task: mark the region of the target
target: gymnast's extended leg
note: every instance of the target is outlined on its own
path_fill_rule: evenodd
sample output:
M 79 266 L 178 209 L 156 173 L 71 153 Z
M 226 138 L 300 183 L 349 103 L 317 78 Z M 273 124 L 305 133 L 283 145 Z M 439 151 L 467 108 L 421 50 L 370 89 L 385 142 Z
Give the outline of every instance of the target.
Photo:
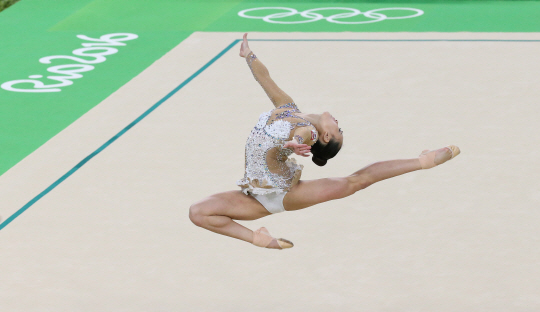
M 427 169 L 443 163 L 458 155 L 459 149 L 442 148 L 430 152 L 424 151 L 419 158 L 395 160 L 377 162 L 367 166 L 346 177 L 338 178 L 329 178 L 305 181 L 301 181 L 293 187 L 289 193 L 284 198 L 284 208 L 289 211 L 303 209 L 324 202 L 346 197 L 375 183 L 383 180 L 421 169 Z

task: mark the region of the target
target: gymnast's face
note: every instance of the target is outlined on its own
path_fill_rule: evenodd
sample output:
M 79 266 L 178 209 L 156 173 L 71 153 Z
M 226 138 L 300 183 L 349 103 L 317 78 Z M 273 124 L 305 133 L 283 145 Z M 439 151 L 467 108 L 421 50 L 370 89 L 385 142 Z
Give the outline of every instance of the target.
M 341 144 L 343 143 L 343 131 L 339 127 L 337 119 L 332 116 L 329 112 L 324 112 L 321 116 L 321 121 L 320 123 L 323 131 L 320 135 L 323 142 L 328 143 L 332 137 Z

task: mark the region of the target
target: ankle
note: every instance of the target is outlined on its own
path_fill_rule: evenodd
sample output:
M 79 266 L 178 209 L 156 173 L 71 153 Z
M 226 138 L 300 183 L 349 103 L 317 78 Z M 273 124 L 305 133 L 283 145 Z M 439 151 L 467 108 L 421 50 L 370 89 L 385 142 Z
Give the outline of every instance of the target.
M 432 168 L 436 166 L 435 161 L 435 152 L 433 151 L 428 152 L 424 151 L 418 158 L 421 168 L 422 169 L 428 169 Z

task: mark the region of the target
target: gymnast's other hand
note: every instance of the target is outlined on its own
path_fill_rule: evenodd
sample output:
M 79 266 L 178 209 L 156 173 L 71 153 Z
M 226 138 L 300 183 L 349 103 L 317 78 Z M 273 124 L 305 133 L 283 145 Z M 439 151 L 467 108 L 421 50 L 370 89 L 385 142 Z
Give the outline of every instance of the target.
M 310 146 L 306 144 L 300 144 L 295 140 L 291 140 L 284 145 L 283 148 L 289 148 L 293 150 L 295 154 L 305 157 L 308 157 L 310 152 L 311 146 Z
M 243 36 L 243 42 L 242 42 L 239 55 L 241 56 L 239 57 L 244 57 L 244 58 L 249 55 L 250 52 L 251 54 L 251 51 L 248 45 L 247 37 L 247 33 L 246 32 Z

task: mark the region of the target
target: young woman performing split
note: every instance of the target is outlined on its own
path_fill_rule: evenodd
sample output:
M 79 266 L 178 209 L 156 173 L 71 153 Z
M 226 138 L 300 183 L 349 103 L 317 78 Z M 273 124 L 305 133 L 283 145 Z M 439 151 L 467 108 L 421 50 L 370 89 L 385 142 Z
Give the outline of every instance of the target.
M 307 158 L 311 152 L 313 161 L 319 166 L 323 166 L 338 153 L 343 143 L 343 131 L 338 127 L 338 122 L 330 113 L 314 114 L 302 113 L 290 97 L 278 87 L 270 77 L 267 69 L 248 46 L 247 34 L 244 34 L 239 56 L 245 58 L 255 78 L 260 84 L 274 105 L 274 109 L 260 115 L 258 122 L 251 132 L 246 143 L 245 158 L 245 177 L 237 182 L 241 190 L 221 193 L 210 196 L 192 205 L 189 211 L 189 217 L 194 224 L 211 231 L 245 241 L 260 247 L 279 249 L 292 248 L 293 244 L 289 240 L 273 238 L 264 226 L 254 232 L 233 220 L 254 220 L 279 212 L 303 209 L 324 202 L 349 196 L 377 182 L 413 171 L 435 167 L 457 156 L 460 152 L 459 148 L 453 145 L 432 151 L 424 150 L 418 158 L 383 161 L 369 165 L 348 176 L 305 181 L 300 179 L 303 167 L 287 157 L 293 153 Z

